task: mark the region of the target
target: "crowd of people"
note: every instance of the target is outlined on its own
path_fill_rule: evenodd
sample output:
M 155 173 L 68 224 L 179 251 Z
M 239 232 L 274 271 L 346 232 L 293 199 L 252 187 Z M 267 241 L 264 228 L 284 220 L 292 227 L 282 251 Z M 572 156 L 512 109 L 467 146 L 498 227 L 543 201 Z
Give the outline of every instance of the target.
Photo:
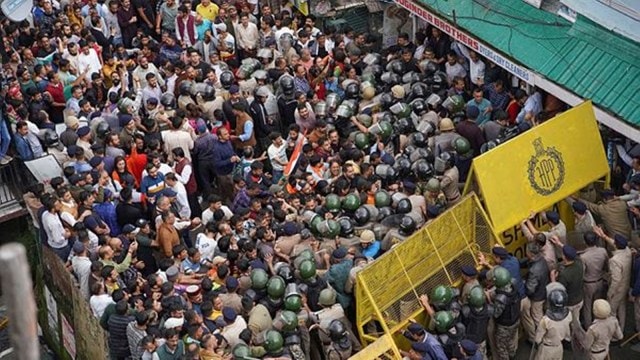
M 0 121 L 0 166 L 54 156 L 64 175 L 30 187 L 24 198 L 41 242 L 65 262 L 95 316 L 107 333 L 111 359 L 346 359 L 363 349 L 354 329 L 356 273 L 463 198 L 460 191 L 474 157 L 566 110 L 559 100 L 534 88 L 528 93 L 518 79 L 430 26 L 411 36 L 401 32 L 395 45 L 381 50 L 374 35 L 321 24 L 313 15 L 304 16 L 285 1 L 277 9 L 259 0 L 72 1 L 37 0 L 30 22 L 2 21 L 2 94 L 4 101 Z M 603 202 L 569 198 L 584 244 L 568 244 L 566 226 L 554 211 L 543 214 L 551 229 L 542 232 L 527 219 L 520 225 L 527 238 L 527 259 L 517 259 L 501 247 L 494 247 L 491 260 L 479 254 L 481 268 L 462 267 L 463 283 L 459 290 L 444 285 L 419 298 L 432 323 L 412 323 L 406 331 L 412 348 L 402 354 L 410 359 L 513 359 L 518 345 L 517 329 L 522 325 L 526 339 L 537 346 L 537 359 L 562 359 L 563 341 L 573 338 L 588 359 L 605 359 L 610 341 L 622 338 L 628 295 L 635 299 L 636 329 L 640 331 L 640 259 L 630 247 L 640 185 L 640 158 L 633 158 L 629 177 L 622 188 L 601 193 Z M 379 333 L 375 323 L 366 328 Z

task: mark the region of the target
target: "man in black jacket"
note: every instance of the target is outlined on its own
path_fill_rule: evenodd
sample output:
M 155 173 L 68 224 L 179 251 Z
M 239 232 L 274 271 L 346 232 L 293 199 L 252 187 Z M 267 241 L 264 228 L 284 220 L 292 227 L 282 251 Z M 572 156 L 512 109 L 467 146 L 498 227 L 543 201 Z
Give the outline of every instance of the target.
M 534 342 L 537 327 L 541 320 L 544 314 L 543 306 L 546 299 L 546 287 L 550 280 L 549 269 L 547 263 L 541 253 L 538 243 L 527 243 L 527 254 L 529 270 L 525 283 L 525 290 L 526 296 L 522 301 L 522 322 L 525 333 L 529 341 Z
M 127 301 L 123 299 L 116 303 L 115 308 L 116 313 L 110 316 L 108 322 L 109 344 L 111 359 L 118 360 L 128 359 L 131 355 L 128 344 L 128 340 L 126 330 L 129 323 L 135 320 L 134 316 L 128 315 L 128 306 Z

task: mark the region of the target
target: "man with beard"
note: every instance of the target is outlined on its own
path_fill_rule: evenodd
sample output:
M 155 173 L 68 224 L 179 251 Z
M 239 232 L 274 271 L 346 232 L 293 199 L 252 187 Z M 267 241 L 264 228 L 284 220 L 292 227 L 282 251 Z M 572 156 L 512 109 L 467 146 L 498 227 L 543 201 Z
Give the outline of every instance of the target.
M 200 53 L 198 50 L 191 48 L 189 51 L 189 56 L 190 64 L 194 69 L 196 73 L 195 81 L 202 82 L 209 71 L 211 67 L 208 63 L 201 61 L 202 58 Z
M 138 21 L 137 17 L 135 13 L 135 9 L 131 5 L 131 0 L 123 0 L 119 10 L 118 11 L 117 16 L 122 36 L 122 40 L 126 48 L 131 48 L 133 38 L 135 37 L 137 31 Z
M 140 85 L 143 89 L 147 86 L 148 82 L 146 75 L 152 72 L 155 76 L 161 88 L 165 85 L 164 80 L 156 66 L 148 61 L 147 57 L 143 56 L 138 56 L 138 66 L 134 70 L 132 75 L 135 80 L 136 76 L 140 81 Z

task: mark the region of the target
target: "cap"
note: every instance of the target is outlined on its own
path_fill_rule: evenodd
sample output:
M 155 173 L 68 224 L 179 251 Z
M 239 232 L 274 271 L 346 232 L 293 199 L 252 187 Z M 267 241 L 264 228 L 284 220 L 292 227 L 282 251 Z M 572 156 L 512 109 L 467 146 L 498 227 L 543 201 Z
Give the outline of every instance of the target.
M 478 275 L 478 273 L 475 267 L 467 265 L 463 265 L 461 268 L 461 272 L 465 275 L 467 276 L 474 277 Z
M 492 253 L 496 256 L 502 259 L 503 259 L 509 256 L 509 254 L 506 248 L 502 247 L 493 247 L 492 249 Z
M 339 247 L 332 252 L 332 257 L 335 259 L 342 259 L 346 257 L 347 253 L 347 249 L 343 247 Z
M 606 198 L 611 197 L 613 197 L 615 194 L 613 190 L 611 189 L 604 189 L 601 193 L 602 196 Z
M 466 114 L 467 118 L 476 120 L 475 119 L 479 116 L 479 111 L 478 107 L 474 105 L 471 105 L 467 107 Z
M 291 236 L 297 233 L 299 229 L 298 228 L 297 224 L 294 222 L 286 222 L 283 227 L 283 231 L 286 236 Z
M 230 86 L 229 91 L 230 94 L 234 94 L 239 92 L 239 86 L 235 84 L 234 84 Z
M 399 99 L 400 99 L 404 98 L 405 94 L 405 90 L 403 86 L 399 85 L 395 85 L 391 88 L 391 92 L 394 98 Z
M 80 138 L 81 137 L 85 136 L 90 133 L 90 128 L 87 126 L 82 126 L 84 127 L 81 127 L 77 130 L 77 134 Z
M 226 259 L 224 257 L 220 256 L 216 256 L 212 259 L 212 263 L 215 267 L 215 265 L 219 265 L 225 263 L 226 261 Z
M 415 191 L 416 187 L 415 183 L 409 180 L 404 180 L 403 183 L 403 188 L 408 191 Z
M 265 39 L 265 46 L 270 47 L 268 46 L 273 46 L 277 44 L 275 38 L 271 36 L 270 36 Z
M 103 144 L 100 142 L 96 142 L 92 144 L 91 143 L 90 149 L 95 152 L 101 149 L 103 149 L 104 144 Z
M 190 296 L 192 296 L 197 295 L 200 291 L 200 287 L 197 285 L 189 285 L 186 289 L 186 293 Z
M 421 325 L 417 323 L 411 323 L 408 327 L 408 331 L 413 334 L 419 334 L 420 332 L 424 331 L 424 327 Z
M 439 207 L 435 205 L 428 205 L 427 208 L 427 215 L 431 218 L 433 218 L 439 216 L 441 212 L 440 207 Z
M 139 231 L 140 229 L 130 224 L 125 224 L 123 228 L 122 229 L 122 233 L 125 234 L 129 234 L 133 233 L 133 235 L 136 235 Z
M 162 191 L 162 195 L 166 197 L 175 197 L 177 196 L 177 192 L 170 188 L 166 188 Z
M 85 251 L 85 245 L 80 241 L 76 241 L 73 246 L 73 252 L 77 254 L 81 253 Z
M 92 168 L 95 168 L 100 165 L 101 162 L 102 164 L 103 158 L 99 156 L 95 156 L 90 159 L 89 164 Z
M 158 99 L 154 97 L 152 97 L 147 99 L 147 104 L 153 105 L 157 105 L 158 103 Z
M 375 240 L 375 235 L 373 231 L 367 229 L 367 230 L 362 231 L 362 232 L 360 235 L 360 242 L 363 243 L 373 243 Z
M 78 120 L 78 118 L 72 115 L 70 115 L 64 120 L 64 124 L 68 126 L 67 127 L 73 128 L 77 126 L 80 124 L 80 120 Z
M 575 259 L 577 255 L 577 252 L 575 248 L 570 245 L 564 245 L 562 249 L 563 254 L 567 259 L 571 261 Z
M 165 321 L 164 326 L 165 329 L 171 329 L 183 326 L 184 322 L 184 318 L 176 318 L 170 317 L 172 318 L 169 318 Z
M 178 267 L 174 266 L 170 266 L 166 271 L 166 274 L 167 278 L 171 278 L 175 277 L 179 274 L 179 270 Z
M 214 25 L 217 30 L 220 31 L 226 31 L 227 29 L 227 27 L 225 23 L 219 23 Z
M 145 219 L 141 219 L 143 218 L 136 220 L 135 226 L 139 228 L 143 228 L 147 226 L 148 225 L 148 221 Z
M 202 134 L 206 132 L 207 130 L 207 128 L 205 122 L 201 120 L 198 120 L 196 124 L 196 130 L 198 134 Z
M 627 247 L 628 242 L 626 237 L 622 235 L 619 234 L 615 234 L 614 236 L 614 240 L 615 244 L 619 249 L 623 249 Z
M 587 209 L 586 204 L 580 201 L 574 201 L 572 205 L 573 210 L 577 213 L 582 215 L 583 214 L 585 213 Z
M 554 211 L 548 211 L 546 212 L 545 213 L 545 217 L 546 217 L 548 221 L 552 222 L 552 223 L 557 225 L 559 223 L 560 219 L 560 217 L 558 213 Z
M 233 308 L 229 307 L 223 307 L 222 309 L 222 313 L 224 320 L 229 322 L 233 322 L 235 321 L 237 317 L 237 313 L 236 312 Z
M 77 185 L 77 183 L 81 181 L 83 178 L 81 175 L 77 174 L 72 174 L 69 178 L 69 182 L 73 185 Z
M 77 145 L 71 145 L 67 148 L 67 152 L 68 156 L 73 157 L 75 157 L 77 148 Z
M 462 349 L 465 353 L 466 355 L 471 356 L 475 354 L 477 352 L 478 348 L 477 343 L 476 345 L 473 341 L 466 339 L 465 339 L 460 342 L 460 345 Z
M 236 289 L 239 285 L 239 283 L 237 279 L 235 277 L 231 276 L 229 277 L 227 277 L 225 284 L 227 289 L 230 290 Z
M 119 123 L 120 127 L 124 127 L 132 121 L 133 121 L 133 117 L 129 114 L 120 114 L 119 119 Z
M 415 351 L 423 354 L 428 352 L 429 350 L 429 346 L 424 342 L 413 342 L 411 346 L 411 348 Z

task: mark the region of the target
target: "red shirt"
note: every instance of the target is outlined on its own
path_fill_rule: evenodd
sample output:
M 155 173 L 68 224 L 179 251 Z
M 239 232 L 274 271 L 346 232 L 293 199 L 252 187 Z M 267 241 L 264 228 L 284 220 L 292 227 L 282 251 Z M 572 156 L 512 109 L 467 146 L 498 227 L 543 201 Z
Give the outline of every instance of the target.
M 50 81 L 45 90 L 50 93 L 52 98 L 54 102 L 65 104 L 64 91 L 64 87 L 62 83 L 58 83 L 58 85 L 55 85 L 52 83 Z

